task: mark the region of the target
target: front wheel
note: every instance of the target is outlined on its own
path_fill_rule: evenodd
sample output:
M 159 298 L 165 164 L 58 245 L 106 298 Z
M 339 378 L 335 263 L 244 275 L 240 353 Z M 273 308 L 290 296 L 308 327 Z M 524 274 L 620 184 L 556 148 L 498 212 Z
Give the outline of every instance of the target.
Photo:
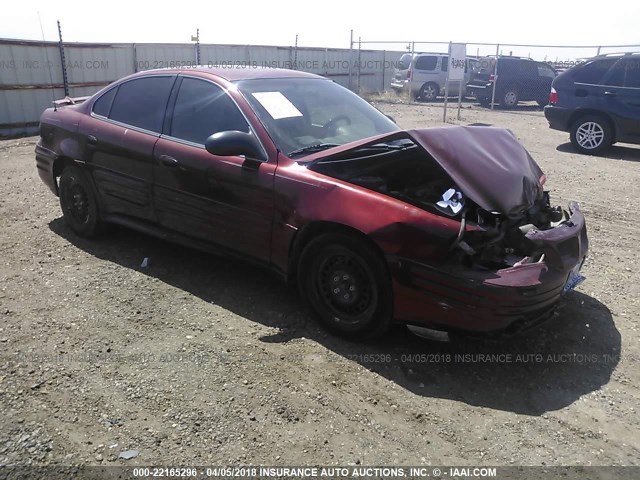
M 595 115 L 585 115 L 577 120 L 573 125 L 570 132 L 570 139 L 573 146 L 578 152 L 591 155 L 598 154 L 610 146 L 613 142 L 612 130 L 609 123 L 605 118 Z
M 349 338 L 369 339 L 379 337 L 389 330 L 392 324 L 392 291 L 389 273 L 380 254 L 365 242 L 346 234 L 325 234 L 310 242 L 305 248 L 300 258 L 298 273 L 299 277 L 298 281 L 300 290 L 315 315 L 326 328 L 336 334 Z
M 101 226 L 98 207 L 95 195 L 87 177 L 83 171 L 73 165 L 64 169 L 59 182 L 59 193 L 60 203 L 64 219 L 68 226 L 78 235 L 84 237 L 90 237 L 95 235 L 100 230 Z

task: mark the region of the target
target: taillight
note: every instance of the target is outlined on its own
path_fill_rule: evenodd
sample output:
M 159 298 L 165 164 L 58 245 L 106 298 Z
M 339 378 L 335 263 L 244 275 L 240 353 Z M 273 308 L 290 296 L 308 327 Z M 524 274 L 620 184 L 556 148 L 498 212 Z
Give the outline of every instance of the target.
M 549 95 L 549 104 L 553 105 L 557 104 L 559 99 L 557 91 L 553 88 L 551 88 L 551 91 Z
M 489 80 L 490 82 L 494 82 L 496 77 L 494 74 L 490 74 L 489 76 Z
M 412 71 L 411 64 L 407 70 L 406 79 L 409 80 L 411 79 L 411 75 Z

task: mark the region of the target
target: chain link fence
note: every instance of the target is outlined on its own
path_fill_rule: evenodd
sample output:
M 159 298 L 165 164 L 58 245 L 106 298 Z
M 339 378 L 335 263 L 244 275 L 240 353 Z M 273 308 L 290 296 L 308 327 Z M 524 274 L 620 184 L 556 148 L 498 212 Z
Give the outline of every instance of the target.
M 377 51 L 389 49 L 398 53 L 393 72 L 384 77 L 390 78 L 382 91 L 395 93 L 408 102 L 442 102 L 446 93 L 457 98 L 461 90 L 465 102 L 470 102 L 490 109 L 523 110 L 539 109 L 547 104 L 552 81 L 560 73 L 597 55 L 640 51 L 640 45 L 577 46 L 482 43 L 466 43 L 467 63 L 463 85 L 450 85 L 447 90 L 448 51 L 450 42 L 402 41 L 373 41 L 351 38 L 351 48 L 358 58 L 363 47 Z M 368 93 L 361 88 L 360 77 L 361 72 L 358 68 L 354 73 L 353 90 L 359 93 Z

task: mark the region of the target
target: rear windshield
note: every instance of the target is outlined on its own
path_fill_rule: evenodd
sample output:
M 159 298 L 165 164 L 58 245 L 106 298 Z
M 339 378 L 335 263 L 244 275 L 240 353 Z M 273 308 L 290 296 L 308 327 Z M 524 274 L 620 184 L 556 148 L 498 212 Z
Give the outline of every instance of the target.
M 496 59 L 491 57 L 484 57 L 477 60 L 477 61 L 473 66 L 473 70 L 475 73 L 492 74 L 494 73 L 496 63 Z
M 412 57 L 412 55 L 410 54 L 403 54 L 399 60 L 398 64 L 398 68 L 401 70 L 405 70 L 409 68 Z

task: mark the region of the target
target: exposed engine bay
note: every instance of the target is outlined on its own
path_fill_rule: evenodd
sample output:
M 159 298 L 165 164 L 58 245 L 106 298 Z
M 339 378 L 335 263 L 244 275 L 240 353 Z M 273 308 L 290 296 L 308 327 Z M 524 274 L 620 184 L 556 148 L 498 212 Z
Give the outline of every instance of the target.
M 307 166 L 313 170 L 398 199 L 438 215 L 458 220 L 461 224 L 458 233 L 451 239 L 449 260 L 463 267 L 495 270 L 544 260 L 544 252 L 526 237 L 529 232 L 549 230 L 560 225 L 569 219 L 569 213 L 558 207 L 551 206 L 548 192 L 542 190 L 545 178 L 542 173 L 532 186 L 531 177 L 520 180 L 521 188 L 529 188 L 529 202 L 517 210 L 501 211 L 483 208 L 465 193 L 435 158 L 410 139 L 406 139 L 375 145 L 368 145 L 327 158 L 318 160 Z M 499 181 L 490 186 L 496 189 L 504 188 Z M 490 184 L 485 171 L 483 188 Z

